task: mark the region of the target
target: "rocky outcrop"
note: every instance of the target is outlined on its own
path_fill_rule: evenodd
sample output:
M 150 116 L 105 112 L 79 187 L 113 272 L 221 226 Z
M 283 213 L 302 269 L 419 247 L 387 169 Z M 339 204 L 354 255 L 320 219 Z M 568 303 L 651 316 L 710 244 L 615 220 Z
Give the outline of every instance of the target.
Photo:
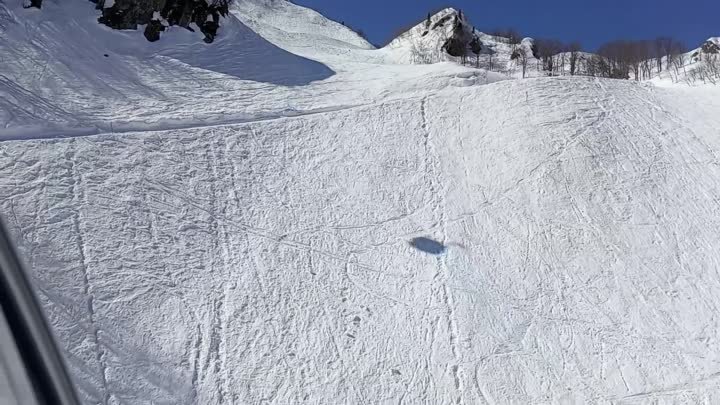
M 148 41 L 153 42 L 160 40 L 160 33 L 165 31 L 165 26 L 161 21 L 157 19 L 153 19 L 148 23 L 144 32 L 145 37 Z
M 194 31 L 193 24 L 205 35 L 205 42 L 210 43 L 215 39 L 220 23 L 220 18 L 228 15 L 228 6 L 232 0 L 90 0 L 96 2 L 98 9 L 102 10 L 102 15 L 97 21 L 115 29 L 137 29 L 139 25 L 147 25 L 144 35 L 150 41 L 160 40 L 160 32 L 165 31 L 165 25 L 177 25 Z
M 702 52 L 706 54 L 716 54 L 720 53 L 720 44 L 711 40 L 707 40 L 701 47 Z
M 25 0 L 23 3 L 23 7 L 26 8 L 36 8 L 40 9 L 42 4 L 42 0 Z
M 98 9 L 102 10 L 102 15 L 98 21 L 114 29 L 137 29 L 137 24 L 145 24 L 149 22 L 155 8 L 152 0 L 143 1 L 131 0 L 100 0 L 96 3 Z
M 482 41 L 466 18 L 462 11 L 451 8 L 445 8 L 436 13 L 429 13 L 426 19 L 406 30 L 385 47 L 397 54 L 402 60 L 406 60 L 410 63 L 419 64 L 434 63 L 442 61 L 455 61 L 463 63 L 467 57 L 477 55 L 485 48 Z
M 454 57 L 459 57 L 463 58 L 467 56 L 469 46 L 473 38 L 472 32 L 466 27 L 460 13 L 460 15 L 454 15 L 452 19 L 452 35 L 447 39 L 443 45 L 443 49 L 450 55 Z
M 700 47 L 694 50 L 691 56 L 691 60 L 694 62 L 700 62 L 704 57 L 709 56 L 720 55 L 720 37 L 713 37 L 704 42 Z

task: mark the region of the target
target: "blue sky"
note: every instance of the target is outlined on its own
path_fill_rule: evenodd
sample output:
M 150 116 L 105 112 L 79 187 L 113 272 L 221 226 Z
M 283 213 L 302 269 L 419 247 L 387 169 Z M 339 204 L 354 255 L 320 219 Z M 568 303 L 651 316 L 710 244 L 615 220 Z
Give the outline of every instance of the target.
M 333 19 L 363 30 L 374 44 L 384 44 L 400 28 L 425 17 L 430 10 L 446 6 L 462 9 L 479 30 L 501 27 L 514 27 L 524 35 L 539 38 L 555 38 L 568 42 L 575 40 L 580 41 L 586 49 L 593 50 L 606 41 L 620 38 L 637 39 L 653 38 L 662 35 L 672 36 L 686 43 L 690 48 L 694 48 L 710 36 L 720 36 L 720 0 L 623 0 L 551 0 L 543 1 L 517 0 L 513 1 L 493 0 L 458 0 L 451 2 L 437 0 L 366 0 L 362 1 L 334 0 L 293 0 L 297 4 L 310 7 Z

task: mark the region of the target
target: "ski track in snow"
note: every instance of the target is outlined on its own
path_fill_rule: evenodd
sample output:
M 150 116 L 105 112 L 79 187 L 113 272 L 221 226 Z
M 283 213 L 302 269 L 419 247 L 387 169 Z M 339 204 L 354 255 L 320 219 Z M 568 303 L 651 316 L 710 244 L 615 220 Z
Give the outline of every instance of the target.
M 631 82 L 583 78 L 540 78 L 506 81 L 453 65 L 407 66 L 392 64 L 392 50 L 374 50 L 345 28 L 303 8 L 287 3 L 247 0 L 238 4 L 225 36 L 241 35 L 248 56 L 267 61 L 269 55 L 299 68 L 306 76 L 274 78 L 304 82 L 293 86 L 272 84 L 273 72 L 251 72 L 260 82 L 227 75 L 223 57 L 239 63 L 227 41 L 203 50 L 204 60 L 182 52 L 193 43 L 185 33 L 164 33 L 167 49 L 138 49 L 143 58 L 125 55 L 121 45 L 111 55 L 121 67 L 97 79 L 81 68 L 68 76 L 70 61 L 39 45 L 66 34 L 64 26 L 45 21 L 54 31 L 34 30 L 32 44 L 21 45 L 10 25 L 4 47 L 14 52 L 0 81 L 0 209 L 23 253 L 85 404 L 386 403 L 717 403 L 720 399 L 720 357 L 717 313 L 720 302 L 720 159 L 720 92 L 715 88 L 656 87 Z M 409 244 L 420 236 L 440 243 L 445 251 L 431 256 Z M 71 26 L 106 39 L 135 33 L 108 33 L 73 18 Z M 91 41 L 65 51 L 89 57 L 106 49 Z M 19 74 L 49 58 L 62 60 L 30 75 Z
M 104 349 L 100 338 L 101 332 L 96 320 L 96 310 L 93 302 L 94 298 L 89 275 L 86 246 L 83 236 L 84 233 L 82 224 L 81 211 L 79 210 L 73 214 L 73 226 L 72 230 L 77 242 L 76 246 L 80 259 L 80 266 L 82 271 L 84 294 L 87 301 L 87 308 L 94 348 L 97 361 L 100 367 L 99 374 L 102 392 L 102 404 L 108 404 L 109 396 L 107 384 L 107 367 L 104 357 Z M 87 203 L 83 191 L 79 186 L 83 182 L 77 166 L 77 150 L 74 141 L 72 144 L 72 154 L 69 158 L 71 165 L 69 169 L 72 180 L 72 205 L 76 207 L 84 207 Z
M 461 105 L 440 102 L 444 94 L 282 120 L 144 133 L 110 134 L 80 138 L 5 142 L 0 146 L 3 204 L 15 232 L 28 236 L 24 249 L 60 251 L 67 236 L 78 253 L 63 268 L 82 268 L 93 358 L 78 374 L 90 402 L 134 401 L 218 403 L 362 400 L 394 398 L 409 402 L 535 402 L 546 396 L 594 402 L 694 401 L 712 397 L 718 386 L 715 352 L 709 346 L 717 337 L 710 317 L 685 315 L 688 306 L 697 314 L 715 311 L 718 279 L 712 248 L 718 240 L 709 224 L 718 224 L 719 191 L 715 178 L 718 142 L 700 124 L 681 117 L 685 106 L 669 102 L 677 95 L 628 83 L 582 79 L 534 80 L 500 83 L 463 91 Z M 449 247 L 444 256 L 428 256 L 406 245 L 412 235 L 428 235 Z M 68 169 L 71 201 L 47 191 L 62 166 Z M 52 291 L 51 308 L 72 298 L 39 275 L 41 291 Z M 34 263 L 35 274 L 51 271 L 57 262 Z M 72 312 L 54 317 L 57 326 L 74 322 Z M 49 225 L 60 238 L 36 237 Z M 69 345 L 69 355 L 82 357 L 84 346 Z M 54 227 L 54 218 L 67 216 L 70 227 Z M 514 98 L 525 87 L 535 96 Z M 133 353 L 153 353 L 141 363 Z M 474 115 L 472 123 L 457 118 Z

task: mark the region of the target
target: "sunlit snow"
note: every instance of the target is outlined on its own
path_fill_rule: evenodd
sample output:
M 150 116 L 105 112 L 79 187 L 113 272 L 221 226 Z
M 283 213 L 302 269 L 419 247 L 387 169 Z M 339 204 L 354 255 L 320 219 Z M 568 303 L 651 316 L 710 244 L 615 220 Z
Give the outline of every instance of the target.
M 215 44 L 203 44 L 202 35 L 172 26 L 155 44 L 144 41 L 141 31 L 113 31 L 95 23 L 96 11 L 86 0 L 46 1 L 38 12 L 1 4 L 0 52 L 0 110 L 0 210 L 16 238 L 85 403 L 159 404 L 344 403 L 720 403 L 720 253 L 720 89 L 711 86 L 659 87 L 651 83 L 577 77 L 515 79 L 446 62 L 428 65 L 405 64 L 403 50 L 375 49 L 346 28 L 304 8 L 280 1 L 241 0 L 223 22 Z

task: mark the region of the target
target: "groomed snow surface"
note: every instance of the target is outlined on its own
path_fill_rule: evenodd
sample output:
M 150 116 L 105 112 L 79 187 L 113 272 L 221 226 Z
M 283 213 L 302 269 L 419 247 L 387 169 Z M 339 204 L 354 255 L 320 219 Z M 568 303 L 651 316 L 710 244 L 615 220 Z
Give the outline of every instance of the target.
M 557 403 L 679 404 L 720 403 L 720 231 L 720 90 L 714 87 L 663 87 L 626 81 L 584 78 L 545 78 L 497 81 L 502 77 L 445 63 L 423 66 L 397 65 L 387 49 L 376 51 L 343 27 L 282 1 L 241 1 L 222 27 L 218 43 L 208 46 L 189 33 L 169 30 L 157 44 L 142 43 L 141 33 L 106 31 L 85 14 L 48 15 L 60 3 L 46 0 L 41 10 L 4 9 L 16 22 L 7 23 L 0 45 L 18 57 L 2 61 L 0 171 L 0 211 L 17 239 L 85 404 L 122 404 Z M 112 46 L 111 65 L 62 58 L 56 43 L 87 58 Z M 38 54 L 49 58 L 42 82 L 32 81 L 24 70 Z M 24 19 L 43 19 L 32 40 L 23 40 Z M 229 33 L 247 41 L 236 50 Z M 314 48 L 298 40 L 311 32 Z M 72 0 L 78 14 L 86 1 Z M 63 23 L 83 28 L 62 32 Z M 72 44 L 76 35 L 88 43 Z

